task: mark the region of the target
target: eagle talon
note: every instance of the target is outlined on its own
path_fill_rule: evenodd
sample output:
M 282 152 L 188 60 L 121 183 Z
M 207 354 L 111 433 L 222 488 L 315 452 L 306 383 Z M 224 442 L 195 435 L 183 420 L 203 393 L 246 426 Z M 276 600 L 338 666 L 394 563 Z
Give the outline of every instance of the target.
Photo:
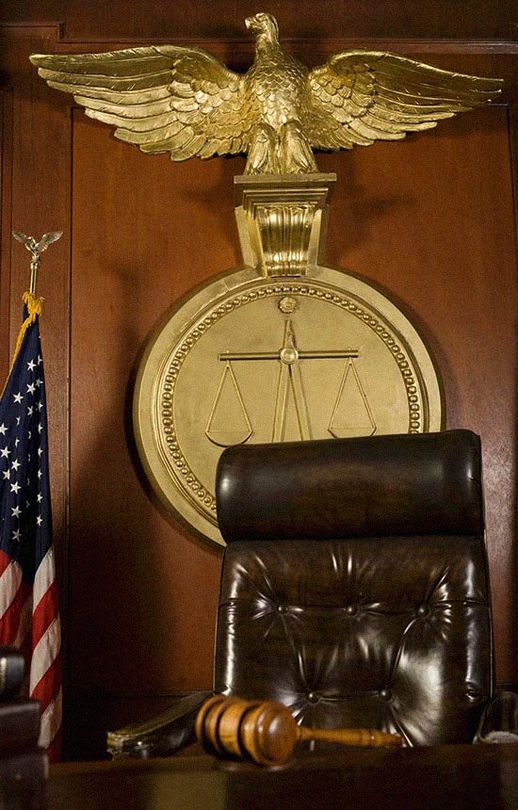
M 318 172 L 318 168 L 310 144 L 305 135 L 301 124 L 297 121 L 289 121 L 281 127 L 280 137 L 281 165 L 281 173 L 311 173 Z
M 280 148 L 280 141 L 279 137 L 273 128 L 266 124 L 258 124 L 251 139 L 248 157 L 245 169 L 245 174 L 253 175 L 262 174 L 277 174 L 281 172 L 281 166 L 279 158 Z

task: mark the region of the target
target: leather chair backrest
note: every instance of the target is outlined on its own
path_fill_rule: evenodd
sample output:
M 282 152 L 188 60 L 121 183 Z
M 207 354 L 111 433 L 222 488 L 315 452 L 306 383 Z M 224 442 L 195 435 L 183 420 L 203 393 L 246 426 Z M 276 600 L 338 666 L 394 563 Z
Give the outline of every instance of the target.
M 216 488 L 219 524 L 227 542 L 222 573 L 215 662 L 215 691 L 250 698 L 270 698 L 286 704 L 300 723 L 322 727 L 369 726 L 402 733 L 410 745 L 471 741 L 483 707 L 493 691 L 492 632 L 482 499 L 480 443 L 476 434 L 461 430 L 441 433 L 234 447 L 223 452 L 218 468 Z

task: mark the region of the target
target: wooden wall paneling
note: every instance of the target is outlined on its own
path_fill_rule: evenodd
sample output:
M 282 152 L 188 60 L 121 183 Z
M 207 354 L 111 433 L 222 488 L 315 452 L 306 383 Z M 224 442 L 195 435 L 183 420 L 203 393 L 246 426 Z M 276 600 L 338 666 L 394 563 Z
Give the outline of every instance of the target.
M 11 235 L 9 229 L 11 218 L 12 168 L 12 93 L 9 88 L 2 88 L 0 95 L 0 199 L 1 203 L 0 216 L 0 262 L 2 270 L 0 277 L 0 383 L 2 387 L 9 371 L 10 297 L 9 291 L 10 285 L 10 279 Z
M 518 634 L 516 618 L 518 614 L 518 589 L 516 585 L 518 578 L 518 425 L 518 406 L 513 414 L 515 427 L 512 466 L 510 477 L 511 485 L 514 495 L 514 522 L 510 540 L 511 549 L 509 550 L 510 562 L 510 576 L 512 583 L 508 604 L 504 606 L 512 626 L 511 647 L 510 653 L 514 662 L 518 661 Z M 510 138 L 510 151 L 512 163 L 513 178 L 515 235 L 516 253 L 518 257 L 518 88 L 515 84 L 514 102 L 508 107 Z M 515 397 L 518 390 L 518 328 L 517 307 L 514 317 L 515 355 L 515 380 L 514 385 Z M 504 673 L 504 679 L 509 677 L 511 687 L 516 691 L 516 662 L 514 666 Z
M 41 330 L 45 369 L 49 423 L 50 471 L 58 585 L 61 593 L 62 615 L 65 639 L 67 630 L 66 590 L 66 556 L 68 548 L 69 398 L 69 260 L 70 238 L 70 115 L 66 100 L 48 99 L 45 89 L 30 67 L 29 54 L 38 51 L 51 51 L 56 45 L 57 26 L 37 26 L 5 27 L 0 31 L 2 47 L 2 84 L 7 101 L 4 122 L 5 159 L 9 162 L 3 171 L 5 186 L 2 195 L 2 293 L 9 297 L 2 304 L 3 333 L 11 356 L 22 318 L 22 294 L 29 286 L 29 255 L 22 245 L 12 240 L 11 231 L 16 230 L 38 237 L 48 230 L 63 230 L 63 236 L 42 258 L 37 291 L 45 300 L 41 322 Z
M 517 9 L 514 0 L 501 0 L 491 3 L 481 0 L 464 0 L 460 3 L 453 3 L 449 0 L 422 0 L 418 3 L 398 0 L 327 0 L 300 3 L 293 0 L 269 0 L 266 9 L 277 16 L 285 38 L 328 39 L 333 36 L 356 37 L 367 39 L 389 37 L 436 39 L 496 39 L 513 42 L 516 38 Z M 117 0 L 108 4 L 103 0 L 89 0 L 88 4 L 67 0 L 18 0 L 0 7 L 0 20 L 14 22 L 63 20 L 65 37 L 71 41 L 137 39 L 144 37 L 155 39 L 179 37 L 185 42 L 198 38 L 246 38 L 243 18 L 265 9 L 255 0 L 241 0 L 240 4 L 227 0 L 177 0 L 173 3 L 163 0 L 145 3 L 140 0 Z
M 65 96 L 47 88 L 27 62 L 29 52 L 109 50 L 126 45 L 120 38 L 140 16 L 135 6 L 117 4 L 94 19 L 91 3 L 80 21 L 76 4 L 55 3 L 19 5 L 20 20 L 35 16 L 65 20 L 65 35 L 84 33 L 84 42 L 62 40 L 58 26 L 19 25 L 7 27 L 4 86 L 13 89 L 13 119 L 5 131 L 12 142 L 12 213 L 4 211 L 3 236 L 14 227 L 36 233 L 63 227 L 65 236 L 43 259 L 40 291 L 47 297 L 42 326 L 49 397 L 54 508 L 66 631 L 66 729 L 68 756 L 87 757 L 102 755 L 105 729 L 165 708 L 168 694 L 210 685 L 220 550 L 192 537 L 156 504 L 136 457 L 130 418 L 133 379 L 146 338 L 167 308 L 196 284 L 240 262 L 233 212 L 232 178 L 245 166 L 242 158 L 173 164 L 164 156 L 149 157 L 111 137 L 110 129 L 86 118 Z M 321 171 L 338 171 L 338 187 L 333 199 L 327 254 L 329 262 L 347 267 L 382 286 L 416 322 L 438 360 L 445 384 L 449 427 L 468 426 L 481 433 L 484 447 L 488 517 L 488 543 L 493 581 L 498 674 L 501 681 L 518 682 L 515 587 L 516 344 L 514 325 L 517 300 L 515 225 L 510 153 L 508 105 L 515 101 L 516 61 L 511 43 L 475 44 L 407 41 L 389 47 L 446 68 L 505 77 L 510 83 L 502 106 L 467 114 L 404 142 L 318 157 Z M 239 37 L 245 9 L 231 9 L 226 18 L 216 3 L 219 27 L 196 28 L 200 8 L 179 3 L 165 13 L 157 38 L 192 24 L 194 33 L 214 37 L 206 47 L 239 69 L 250 64 L 252 45 Z M 299 39 L 290 46 L 312 65 L 346 44 L 326 5 L 320 39 Z M 10 288 L 11 344 L 19 323 L 19 301 L 28 265 L 22 246 L 15 246 L 12 280 L 3 264 L 0 291 Z M 138 32 L 139 41 L 151 41 L 152 15 Z M 302 31 L 293 22 L 292 36 Z
M 220 549 L 188 537 L 187 533 L 169 520 L 153 504 L 134 449 L 131 421 L 131 385 L 145 340 L 167 309 L 193 286 L 238 260 L 233 246 L 223 227 L 233 216 L 232 196 L 223 190 L 232 186 L 233 165 L 227 161 L 173 166 L 165 155 L 151 162 L 140 152 L 114 140 L 106 127 L 90 123 L 79 110 L 74 117 L 74 242 L 72 264 L 72 420 L 71 538 L 75 548 L 69 576 L 78 584 L 71 603 L 71 622 L 84 630 L 77 639 L 70 638 L 72 679 L 80 690 L 91 688 L 132 693 L 144 688 L 160 691 L 211 686 L 212 654 Z M 105 592 L 107 575 L 110 579 L 109 598 L 90 605 L 87 597 L 91 590 Z M 91 571 L 90 579 L 81 581 L 80 571 Z M 97 643 L 99 626 L 103 628 L 103 645 Z M 124 656 L 113 656 L 113 648 L 124 649 Z

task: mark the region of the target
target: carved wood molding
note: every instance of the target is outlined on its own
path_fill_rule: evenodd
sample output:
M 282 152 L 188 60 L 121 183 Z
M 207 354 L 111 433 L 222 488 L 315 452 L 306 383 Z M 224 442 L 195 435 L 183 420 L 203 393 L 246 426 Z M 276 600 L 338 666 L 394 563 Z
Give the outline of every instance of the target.
M 0 278 L 0 344 L 2 348 L 0 356 L 0 372 L 1 386 L 6 378 L 9 366 L 10 304 L 11 262 L 11 236 L 10 232 L 11 224 L 12 194 L 12 118 L 13 96 L 12 90 L 8 88 L 0 88 L 0 242 L 0 256 L 2 271 Z
M 364 48 L 379 50 L 389 50 L 405 54 L 419 53 L 454 54 L 518 54 L 518 41 L 502 39 L 460 39 L 418 38 L 340 37 L 328 38 L 298 37 L 296 38 L 283 38 L 283 44 L 289 52 L 310 48 L 319 55 L 333 54 L 341 50 Z M 46 32 L 55 39 L 59 47 L 65 47 L 72 50 L 97 50 L 109 45 L 110 49 L 149 44 L 191 45 L 213 51 L 226 53 L 230 50 L 238 55 L 254 54 L 254 43 L 248 38 L 223 37 L 217 38 L 168 37 L 162 38 L 151 37 L 137 38 L 98 38 L 89 40 L 66 37 L 64 22 L 54 21 L 42 21 L 37 23 L 31 22 L 0 23 L 0 36 L 4 32 L 17 37 L 41 36 Z

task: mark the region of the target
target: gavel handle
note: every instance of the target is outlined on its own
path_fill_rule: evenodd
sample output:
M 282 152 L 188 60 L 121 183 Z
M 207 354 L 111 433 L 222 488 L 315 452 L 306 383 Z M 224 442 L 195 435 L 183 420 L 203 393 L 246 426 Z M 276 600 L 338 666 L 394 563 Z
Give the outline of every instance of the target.
M 309 740 L 318 740 L 337 743 L 348 746 L 371 747 L 401 747 L 403 744 L 403 738 L 398 734 L 393 734 L 384 732 L 374 729 L 317 729 L 298 726 L 297 734 L 300 741 Z

